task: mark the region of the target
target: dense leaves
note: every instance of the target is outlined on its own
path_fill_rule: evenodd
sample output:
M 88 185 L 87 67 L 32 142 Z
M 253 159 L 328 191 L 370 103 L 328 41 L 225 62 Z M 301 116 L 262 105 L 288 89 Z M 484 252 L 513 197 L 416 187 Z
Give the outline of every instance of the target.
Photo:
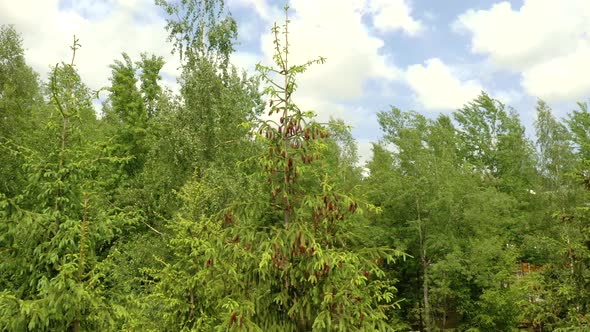
M 12 26 L 0 26 L 0 331 L 412 331 L 507 331 L 526 329 L 541 331 L 585 331 L 590 329 L 590 211 L 588 205 L 590 185 L 590 113 L 585 102 L 561 121 L 544 101 L 538 100 L 534 135 L 525 131 L 516 111 L 484 92 L 450 115 L 432 116 L 396 108 L 377 113 L 382 135 L 366 165 L 359 165 L 357 148 L 350 128 L 343 121 L 317 122 L 315 112 L 297 107 L 297 76 L 330 59 L 319 58 L 300 65 L 289 62 L 289 19 L 273 27 L 275 53 L 272 65 L 257 64 L 258 75 L 251 77 L 229 63 L 238 29 L 222 0 L 157 1 L 166 17 L 169 37 L 181 61 L 178 94 L 166 89 L 160 83 L 163 58 L 145 53 L 135 60 L 125 53 L 111 63 L 109 86 L 93 92 L 84 84 L 75 64 L 76 53 L 84 51 L 75 37 L 70 61 L 52 65 L 45 82 L 26 64 L 21 38 Z M 98 111 L 96 97 L 105 97 Z

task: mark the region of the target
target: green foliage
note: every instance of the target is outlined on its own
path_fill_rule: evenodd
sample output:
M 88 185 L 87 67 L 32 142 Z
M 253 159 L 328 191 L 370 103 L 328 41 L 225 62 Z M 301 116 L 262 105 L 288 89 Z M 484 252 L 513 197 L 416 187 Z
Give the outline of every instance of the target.
M 140 172 L 145 161 L 148 145 L 146 141 L 147 137 L 147 114 L 143 98 L 137 86 L 137 82 L 136 73 L 137 69 L 128 55 L 123 53 L 124 62 L 116 60 L 114 65 L 111 66 L 112 70 L 110 97 L 111 107 L 106 115 L 107 119 L 111 121 L 115 127 L 115 138 L 112 143 L 117 144 L 113 155 L 120 156 L 128 156 L 132 158 L 124 167 L 125 173 L 130 176 L 134 176 Z
M 590 114 L 588 110 L 588 103 L 578 103 L 579 110 L 574 110 L 570 115 L 567 123 L 572 134 L 572 140 L 576 146 L 579 163 L 577 170 L 579 178 L 585 185 L 587 189 L 590 188 L 590 175 L 588 171 L 588 166 L 590 162 Z
M 537 106 L 537 118 L 535 125 L 537 139 L 537 143 L 539 147 L 540 161 L 544 174 L 550 182 L 549 186 L 554 190 L 558 189 L 564 182 L 568 174 L 572 172 L 574 164 L 574 155 L 571 135 L 565 126 L 556 120 L 549 107 L 544 101 L 539 100 Z
M 72 62 L 53 65 L 46 83 L 26 64 L 20 35 L 9 25 L 0 28 L 0 331 L 390 331 L 510 331 L 521 329 L 582 332 L 590 328 L 590 240 L 589 213 L 590 115 L 584 102 L 562 122 L 542 100 L 537 103 L 536 146 L 529 140 L 515 110 L 483 93 L 450 116 L 433 117 L 396 108 L 377 114 L 383 135 L 365 169 L 358 166 L 358 150 L 349 126 L 340 119 L 318 124 L 312 111 L 299 110 L 296 101 L 298 76 L 326 59 L 320 58 L 296 66 L 289 62 L 289 19 L 273 28 L 275 54 L 273 66 L 257 65 L 259 76 L 250 78 L 229 63 L 237 33 L 236 21 L 226 12 L 224 1 L 156 0 L 166 15 L 169 38 L 181 59 L 180 94 L 175 94 L 160 85 L 163 57 L 145 54 L 134 61 L 125 53 L 112 64 L 109 94 L 98 119 L 94 110 L 91 92 L 82 82 L 73 61 L 80 46 L 74 37 Z
M 52 101 L 46 129 L 52 140 L 47 143 L 46 151 L 38 151 L 17 147 L 22 152 L 29 183 L 14 199 L 3 198 L 2 202 L 0 247 L 3 255 L 0 265 L 3 289 L 0 298 L 1 329 L 15 331 L 34 330 L 43 331 L 72 329 L 97 330 L 112 328 L 113 321 L 110 317 L 110 304 L 105 301 L 101 274 L 97 271 L 105 256 L 103 251 L 109 244 L 126 222 L 110 209 L 105 207 L 106 202 L 101 194 L 103 190 L 102 182 L 95 177 L 106 164 L 117 161 L 102 155 L 88 138 L 93 136 L 91 130 L 96 127 L 89 91 L 81 82 L 72 63 L 56 65 L 51 75 L 48 91 Z M 74 55 L 78 46 L 76 38 L 73 45 Z
M 278 43 L 278 29 L 275 25 L 276 45 L 280 53 L 275 58 L 277 68 L 259 66 L 262 77 L 271 83 L 265 92 L 270 96 L 271 113 L 280 113 L 282 119 L 264 121 L 258 127 L 256 137 L 262 148 L 260 157 L 253 158 L 219 179 L 211 177 L 219 173 L 211 169 L 200 174 L 184 189 L 185 207 L 172 225 L 175 236 L 169 243 L 176 256 L 158 275 L 161 280 L 157 294 L 168 298 L 163 318 L 177 330 L 258 330 L 262 331 L 391 329 L 387 324 L 387 311 L 396 307 L 395 290 L 378 265 L 381 260 L 391 263 L 398 253 L 388 248 L 356 249 L 352 246 L 354 234 L 350 233 L 353 224 L 362 223 L 359 205 L 352 197 L 335 190 L 321 160 L 321 153 L 326 147 L 327 129 L 313 121 L 291 101 L 295 75 L 305 70 L 312 62 L 302 66 L 287 66 L 288 51 Z M 272 81 L 268 74 L 272 72 L 284 72 L 285 85 Z M 251 164 L 256 169 L 248 176 L 242 167 L 249 169 Z M 224 278 L 215 278 L 223 273 Z M 234 181 L 225 182 L 228 177 Z
M 25 176 L 20 170 L 19 166 L 24 162 L 20 154 L 11 152 L 9 147 L 15 145 L 31 144 L 33 140 L 27 133 L 33 128 L 37 119 L 36 112 L 41 103 L 41 93 L 36 73 L 26 64 L 21 38 L 12 26 L 1 25 L 0 30 L 0 166 L 0 192 L 12 197 L 26 184 Z
M 146 110 L 148 119 L 152 118 L 157 114 L 158 108 L 158 101 L 161 97 L 162 89 L 158 83 L 161 79 L 160 72 L 165 63 L 162 57 L 158 57 L 153 54 L 150 58 L 147 54 L 143 53 L 141 55 L 141 60 L 137 64 L 142 73 L 140 73 L 141 89 L 143 96 L 144 103 Z
M 3 25 L 0 28 L 0 120 L 0 137 L 4 138 L 15 139 L 18 131 L 27 128 L 27 124 L 32 118 L 32 109 L 35 105 L 39 97 L 39 88 L 37 80 L 37 76 L 25 62 L 24 53 L 21 39 L 14 27 Z
M 519 252 L 513 248 L 518 238 L 518 219 L 521 213 L 515 199 L 502 191 L 506 186 L 488 186 L 491 167 L 483 164 L 513 159 L 503 159 L 506 147 L 484 147 L 477 153 L 465 146 L 480 146 L 486 139 L 475 137 L 487 119 L 475 109 L 466 107 L 459 115 L 459 129 L 455 128 L 450 118 L 444 115 L 435 120 L 430 120 L 416 112 L 403 112 L 395 108 L 377 115 L 384 134 L 382 146 L 374 146 L 374 160 L 369 163 L 370 174 L 366 184 L 372 200 L 386 209 L 384 217 L 393 235 L 389 243 L 398 244 L 417 259 L 403 263 L 399 274 L 400 284 L 409 286 L 400 287 L 400 294 L 418 304 L 403 314 L 416 327 L 432 330 L 452 327 L 479 328 L 485 330 L 504 330 L 518 322 L 520 311 L 516 306 L 509 307 L 522 293 L 512 291 L 512 274 Z M 485 94 L 471 105 L 493 103 Z M 509 142 L 510 130 L 506 129 L 500 142 Z M 495 176 L 501 181 L 508 176 L 499 173 Z M 523 133 L 516 130 L 515 138 Z M 511 169 L 499 165 L 497 169 Z M 506 299 L 505 304 L 495 300 Z M 491 155 L 497 157 L 487 159 Z
M 233 51 L 233 43 L 237 35 L 237 26 L 235 20 L 229 16 L 223 18 L 225 0 L 200 1 L 194 0 L 182 0 L 178 2 L 172 2 L 164 0 L 156 0 L 156 4 L 162 7 L 168 15 L 166 28 L 169 33 L 169 39 L 174 45 L 173 52 L 179 52 L 180 58 L 189 64 L 194 61 L 206 60 L 223 69 L 227 69 L 229 65 L 229 56 Z
M 532 145 L 526 138 L 524 134 L 524 128 L 521 124 L 514 110 L 505 108 L 504 104 L 483 93 L 478 97 L 453 115 L 459 126 L 458 134 L 461 139 L 460 149 L 462 157 L 480 170 L 487 177 L 491 184 L 506 192 L 523 192 L 526 188 L 531 186 L 531 179 L 534 175 L 534 165 L 531 157 L 533 152 Z
M 424 319 L 425 328 L 432 329 L 431 319 L 432 315 L 430 302 L 439 301 L 430 296 L 431 287 L 427 285 L 431 280 L 430 269 L 447 250 L 452 250 L 452 244 L 445 243 L 450 238 L 458 236 L 449 231 L 460 212 L 454 200 L 452 189 L 453 182 L 461 178 L 465 180 L 470 179 L 461 173 L 461 169 L 456 157 L 456 140 L 453 126 L 445 116 L 435 121 L 429 120 L 415 112 L 402 112 L 394 107 L 390 112 L 382 112 L 378 114 L 378 120 L 384 132 L 384 143 L 392 144 L 395 151 L 388 160 L 389 164 L 381 164 L 385 169 L 371 169 L 371 179 L 374 173 L 380 178 L 386 176 L 392 179 L 385 182 L 379 180 L 372 182 L 377 187 L 375 192 L 389 192 L 383 203 L 390 207 L 388 215 L 391 227 L 400 233 L 403 245 L 416 260 L 406 262 L 408 270 L 419 271 L 421 287 L 415 290 L 423 294 L 406 295 L 416 299 L 421 298 L 424 312 L 419 315 Z M 382 150 L 379 155 L 388 153 Z

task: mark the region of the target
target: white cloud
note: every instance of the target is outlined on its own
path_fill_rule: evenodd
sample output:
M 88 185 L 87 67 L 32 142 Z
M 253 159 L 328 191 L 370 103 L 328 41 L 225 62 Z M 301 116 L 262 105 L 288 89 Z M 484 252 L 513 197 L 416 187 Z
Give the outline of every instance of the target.
M 231 53 L 230 59 L 231 63 L 235 66 L 241 70 L 245 70 L 249 75 L 255 75 L 255 67 L 259 60 L 259 56 L 254 53 L 243 51 L 239 52 Z
M 315 66 L 300 76 L 298 82 L 300 88 L 294 96 L 294 100 L 302 110 L 314 110 L 318 113 L 317 120 L 323 122 L 327 121 L 331 118 L 341 119 L 354 128 L 374 128 L 376 123 L 374 112 L 354 104 L 356 100 L 366 95 L 365 83 L 370 80 L 381 89 L 393 82 L 403 79 L 403 72 L 393 64 L 392 59 L 382 52 L 385 41 L 374 34 L 374 29 L 384 32 L 400 31 L 413 36 L 421 32 L 423 24 L 411 17 L 408 3 L 402 0 L 324 0 L 320 1 L 294 0 L 290 2 L 289 42 L 290 46 L 289 64 L 300 64 L 320 56 L 327 58 L 326 64 Z M 268 6 L 268 1 L 254 0 L 234 0 L 232 1 L 256 7 L 260 16 L 270 24 L 274 21 L 281 25 L 284 18 L 280 8 Z M 358 140 L 360 163 L 364 164 L 371 156 L 371 146 L 369 142 L 376 133 L 367 133 Z M 273 34 L 267 33 L 261 37 L 261 47 L 265 64 L 270 63 L 274 53 Z M 373 28 L 363 20 L 368 17 L 372 22 Z
M 506 90 L 492 91 L 491 94 L 492 97 L 507 105 L 513 104 L 517 103 L 522 100 L 523 96 L 522 92 L 512 89 L 510 90 Z
M 425 65 L 417 64 L 409 66 L 406 72 L 406 81 L 416 94 L 417 102 L 423 107 L 428 110 L 453 110 L 459 108 L 466 102 L 476 97 L 481 92 L 482 88 L 481 84 L 477 81 L 473 80 L 461 81 L 455 71 L 437 58 L 433 58 L 426 61 Z
M 587 74 L 590 70 L 590 62 L 581 60 L 588 57 L 590 42 L 590 1 L 570 0 L 555 1 L 551 0 L 525 0 L 523 6 L 514 10 L 509 2 L 497 3 L 488 10 L 470 10 L 460 16 L 455 23 L 455 28 L 471 33 L 471 52 L 487 55 L 492 64 L 499 68 L 520 72 L 522 76 L 522 86 L 529 94 L 543 98 L 549 101 L 569 100 L 582 97 L 590 88 L 590 80 Z
M 590 90 L 590 44 L 586 43 L 586 45 L 581 45 L 576 51 L 535 65 L 523 72 L 522 84 L 524 88 L 532 94 L 540 96 L 545 99 L 551 101 L 569 100 L 582 97 L 588 97 Z
M 77 54 L 76 64 L 84 81 L 94 90 L 107 85 L 110 72 L 108 67 L 123 51 L 129 53 L 133 59 L 137 59 L 142 51 L 152 52 L 165 57 L 167 64 L 162 70 L 169 86 L 175 89 L 179 63 L 176 56 L 169 55 L 170 45 L 166 42 L 167 34 L 164 28 L 165 22 L 158 14 L 157 8 L 151 0 L 90 0 L 74 1 L 70 7 L 60 9 L 60 0 L 49 0 L 41 2 L 33 0 L 24 0 L 14 4 L 0 3 L 0 21 L 15 24 L 24 37 L 28 62 L 45 78 L 50 66 L 71 56 L 69 47 L 74 33 L 80 40 L 82 47 Z M 298 95 L 308 99 L 312 97 L 331 101 L 344 99 L 353 100 L 362 96 L 364 82 L 369 79 L 379 79 L 392 80 L 400 77 L 399 71 L 380 50 L 384 41 L 372 35 L 362 19 L 369 5 L 365 0 L 328 0 L 313 3 L 305 0 L 294 0 L 291 4 L 291 45 L 290 64 L 300 63 L 320 55 L 327 58 L 328 62 L 304 74 L 299 82 L 302 88 Z M 264 0 L 229 0 L 228 7 L 251 7 L 268 23 L 282 20 L 282 9 Z M 259 59 L 255 53 L 239 52 L 232 56 L 232 63 L 251 71 Z M 273 52 L 270 32 L 261 37 L 263 56 L 269 62 Z M 411 18 L 402 22 L 402 29 L 412 31 Z M 393 7 L 381 0 L 384 14 Z M 32 13 L 29 15 L 20 15 L 24 12 Z
M 316 120 L 320 122 L 328 122 L 331 118 L 343 120 L 347 125 L 351 125 L 353 128 L 360 127 L 364 127 L 377 123 L 375 114 L 369 110 L 361 106 L 350 105 L 327 100 L 322 100 L 312 96 L 299 96 L 294 98 L 294 102 L 298 105 L 300 109 L 304 111 L 311 110 L 315 111 L 317 114 Z
M 292 7 L 289 40 L 291 52 L 289 56 L 289 64 L 300 64 L 320 56 L 327 58 L 327 63 L 315 67 L 301 76 L 299 83 L 301 89 L 298 94 L 306 97 L 313 96 L 324 99 L 333 100 L 354 100 L 360 98 L 363 94 L 363 83 L 369 79 L 380 79 L 391 80 L 399 78 L 399 71 L 386 56 L 380 53 L 380 49 L 384 45 L 384 41 L 372 35 L 367 26 L 362 22 L 365 5 L 364 1 L 344 0 L 326 0 L 315 2 L 304 0 L 294 0 L 290 3 Z M 267 33 L 262 36 L 261 45 L 266 63 L 270 62 L 274 49 L 272 41 L 274 35 Z
M 359 160 L 358 164 L 362 166 L 365 166 L 367 162 L 371 160 L 373 156 L 373 150 L 372 152 L 373 144 L 373 140 L 365 139 L 362 139 L 358 140 L 357 145 Z
M 277 7 L 272 7 L 268 4 L 266 0 L 229 0 L 227 4 L 231 7 L 246 7 L 254 9 L 260 17 L 266 21 L 271 21 L 276 18 L 279 13 L 280 15 L 280 9 L 276 8 Z
M 401 71 L 384 55 L 379 52 L 385 41 L 373 35 L 363 20 L 367 7 L 365 0 L 325 0 L 314 2 L 307 0 L 292 0 L 290 6 L 289 45 L 290 43 L 289 65 L 302 64 L 311 59 L 316 59 L 320 56 L 327 58 L 326 63 L 314 66 L 297 78 L 299 88 L 294 96 L 294 102 L 303 110 L 314 110 L 317 114 L 316 121 L 325 122 L 332 118 L 343 120 L 354 127 L 367 127 L 370 121 L 372 126 L 376 123 L 374 114 L 368 110 L 355 105 L 355 101 L 365 95 L 364 84 L 369 80 L 380 82 L 391 82 L 402 78 Z M 274 52 L 273 35 L 269 31 L 261 36 L 262 64 L 271 64 Z M 262 11 L 274 13 L 266 18 L 269 28 L 274 20 L 279 25 L 283 24 L 284 16 L 278 7 L 266 8 Z M 232 0 L 251 3 L 257 0 Z M 361 154 L 364 159 L 367 154 L 363 150 Z
M 171 47 L 166 43 L 167 33 L 164 28 L 165 21 L 157 15 L 157 9 L 151 0 L 115 0 L 108 2 L 93 0 L 74 1 L 74 7 L 60 8 L 59 0 L 22 0 L 17 2 L 0 2 L 0 22 L 11 24 L 22 34 L 28 63 L 46 79 L 50 67 L 61 61 L 69 61 L 71 57 L 70 48 L 74 33 L 82 46 L 76 55 L 76 65 L 83 80 L 90 88 L 97 89 L 109 84 L 110 70 L 108 66 L 116 59 L 121 59 L 120 52 L 126 52 L 135 60 L 139 60 L 139 54 L 144 51 L 165 57 L 166 63 L 162 71 L 170 79 L 163 84 L 174 89 L 176 83 L 173 78 L 177 76 L 178 59 L 170 54 Z
M 298 81 L 301 88 L 294 97 L 303 109 L 316 109 L 320 120 L 327 120 L 330 116 L 342 119 L 351 125 L 366 126 L 368 121 L 374 120 L 370 111 L 348 104 L 357 100 L 364 95 L 364 85 L 369 79 L 385 85 L 403 78 L 403 74 L 382 51 L 385 41 L 374 34 L 371 24 L 380 31 L 400 31 L 412 36 L 420 32 L 422 24 L 411 16 L 411 8 L 405 0 L 324 0 L 320 1 L 292 0 L 291 5 L 290 43 L 291 47 L 290 64 L 299 64 L 322 55 L 328 61 L 303 74 Z M 17 2 L 0 1 L 0 22 L 14 24 L 23 37 L 28 63 L 46 79 L 51 66 L 61 61 L 69 61 L 71 53 L 70 47 L 74 33 L 82 45 L 76 56 L 76 65 L 84 82 L 94 90 L 108 85 L 111 72 L 109 66 L 116 59 L 121 59 L 121 52 L 126 52 L 137 61 L 141 52 L 153 53 L 164 57 L 166 61 L 162 74 L 166 85 L 174 90 L 178 88 L 175 79 L 178 73 L 179 62 L 177 56 L 170 54 L 171 46 L 166 41 L 165 22 L 152 0 L 85 0 L 73 1 L 66 7 L 61 0 L 22 0 Z M 228 0 L 228 8 L 252 7 L 269 27 L 273 21 L 282 22 L 282 10 L 274 2 L 266 0 Z M 232 55 L 232 63 L 251 71 L 258 60 L 263 59 L 268 64 L 273 53 L 272 36 L 268 31 L 260 37 L 262 56 L 252 52 L 240 52 Z M 241 29 L 254 29 L 252 25 Z
M 422 22 L 413 18 L 411 14 L 411 9 L 409 3 L 405 0 L 371 0 L 369 3 L 369 10 L 372 14 L 372 18 L 374 27 L 383 32 L 401 30 L 411 36 L 414 36 L 418 34 L 423 30 L 423 26 Z

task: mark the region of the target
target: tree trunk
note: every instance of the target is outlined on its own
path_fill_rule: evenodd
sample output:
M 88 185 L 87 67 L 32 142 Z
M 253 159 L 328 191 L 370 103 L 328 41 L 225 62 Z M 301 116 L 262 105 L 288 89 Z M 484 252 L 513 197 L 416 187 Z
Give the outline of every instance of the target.
M 428 267 L 429 263 L 427 258 L 426 247 L 426 230 L 422 228 L 425 226 L 422 223 L 421 217 L 421 213 L 420 200 L 416 198 L 416 207 L 418 219 L 418 224 L 420 247 L 420 252 L 422 269 L 423 281 L 422 288 L 423 292 L 424 314 L 424 320 L 425 330 L 428 332 L 432 331 L 430 316 L 429 294 L 428 289 Z
M 432 331 L 430 317 L 429 293 L 428 282 L 428 277 L 427 272 L 428 268 L 426 259 L 423 255 L 422 259 L 423 277 L 423 286 L 422 284 L 423 292 L 424 312 L 425 328 L 427 332 Z

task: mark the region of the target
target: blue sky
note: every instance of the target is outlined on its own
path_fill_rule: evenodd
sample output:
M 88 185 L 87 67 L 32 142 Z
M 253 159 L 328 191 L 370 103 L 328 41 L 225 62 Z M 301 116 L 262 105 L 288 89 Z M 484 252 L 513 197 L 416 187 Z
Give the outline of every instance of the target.
M 576 107 L 575 102 L 586 100 L 590 86 L 588 61 L 581 61 L 584 57 L 589 58 L 590 2 L 583 0 L 550 1 L 546 0 L 512 1 L 418 1 L 389 0 L 345 1 L 322 0 L 318 1 L 291 1 L 294 20 L 299 23 L 292 33 L 305 35 L 296 46 L 305 48 L 310 58 L 320 53 L 339 65 L 359 66 L 369 69 L 365 64 L 379 62 L 375 55 L 384 59 L 385 66 L 395 72 L 392 76 L 369 73 L 339 72 L 337 68 L 327 69 L 325 78 L 314 77 L 309 80 L 321 81 L 325 85 L 340 85 L 339 81 L 353 80 L 362 87 L 362 94 L 351 98 L 344 87 L 342 95 L 328 94 L 313 96 L 304 88 L 300 95 L 304 100 L 305 106 L 314 107 L 313 103 L 323 106 L 323 114 L 343 118 L 354 126 L 354 131 L 365 159 L 369 154 L 369 142 L 377 140 L 380 136 L 374 113 L 386 110 L 392 105 L 405 110 L 416 110 L 433 117 L 441 113 L 450 113 L 474 97 L 482 90 L 517 109 L 531 137 L 535 103 L 538 97 L 545 99 L 554 107 L 557 115 L 562 116 Z M 269 23 L 278 19 L 282 2 L 267 0 L 233 0 L 228 3 L 241 28 L 239 52 L 256 54 L 256 58 L 269 58 L 264 49 L 265 38 L 252 38 L 266 32 Z M 342 43 L 352 42 L 346 34 L 354 34 L 365 28 L 367 36 L 352 39 L 360 45 L 372 38 L 378 40 L 382 46 L 370 50 L 364 57 L 345 47 L 333 52 L 320 46 L 327 40 L 334 39 Z M 316 7 L 330 32 L 325 34 L 317 33 L 313 26 L 317 21 L 307 7 Z M 357 12 L 361 25 L 350 24 L 350 17 L 340 19 L 331 12 L 336 6 L 339 11 Z M 314 91 L 323 91 L 318 85 L 314 85 Z M 305 78 L 301 84 L 311 84 Z
M 559 117 L 576 107 L 575 102 L 588 100 L 590 86 L 590 0 L 523 0 L 517 1 L 461 0 L 291 0 L 292 59 L 299 62 L 322 55 L 328 62 L 304 74 L 300 81 L 301 88 L 295 97 L 301 107 L 316 110 L 323 121 L 331 117 L 341 118 L 351 124 L 363 159 L 370 157 L 370 142 L 379 140 L 380 134 L 375 114 L 393 105 L 405 110 L 416 110 L 431 116 L 452 112 L 484 90 L 517 110 L 531 136 L 536 98 L 540 97 L 550 104 Z M 19 2 L 0 0 L 0 23 L 14 24 L 23 36 L 29 62 L 44 78 L 50 65 L 67 58 L 72 35 L 80 37 L 82 45 L 77 64 L 82 77 L 91 88 L 97 89 L 108 84 L 109 64 L 125 50 L 135 59 L 144 51 L 164 56 L 168 63 L 164 68 L 165 84 L 175 91 L 178 60 L 169 53 L 162 13 L 150 0 L 23 0 Z M 282 20 L 283 0 L 226 0 L 227 8 L 237 20 L 240 31 L 237 49 L 232 62 L 251 73 L 257 61 L 268 62 L 272 51 L 269 29 L 273 22 Z

